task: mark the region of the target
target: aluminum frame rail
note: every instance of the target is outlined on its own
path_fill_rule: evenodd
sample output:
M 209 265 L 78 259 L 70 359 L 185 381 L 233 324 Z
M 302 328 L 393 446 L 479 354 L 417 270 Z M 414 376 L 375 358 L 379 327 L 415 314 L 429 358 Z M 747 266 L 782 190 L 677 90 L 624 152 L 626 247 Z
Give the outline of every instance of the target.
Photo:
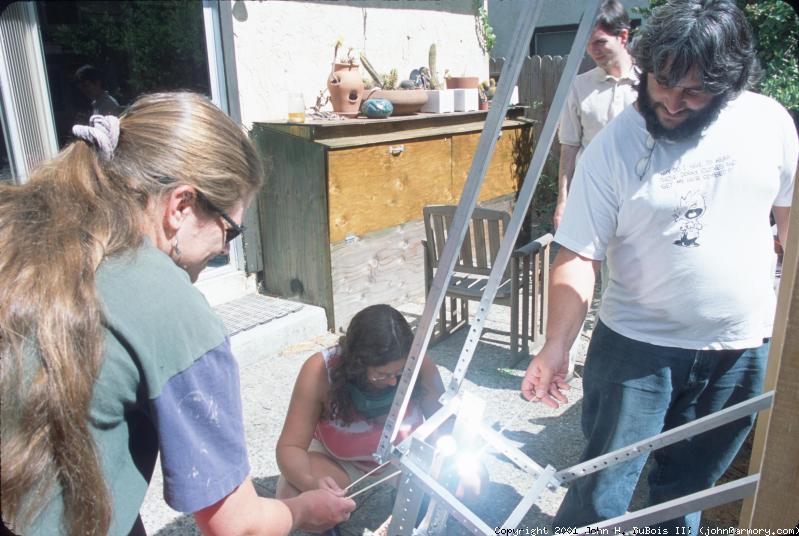
M 598 471 L 606 467 L 629 460 L 639 455 L 665 447 L 692 436 L 700 434 L 751 414 L 771 407 L 775 391 L 769 391 L 745 401 L 685 424 L 611 452 L 591 459 L 558 472 L 555 477 L 558 482 L 562 484 Z
M 437 270 L 434 276 L 426 302 L 392 406 L 387 417 L 375 457 L 381 464 L 391 454 L 393 442 L 397 435 L 401 421 L 406 410 L 421 366 L 423 356 L 427 348 L 438 311 L 441 306 L 472 214 L 505 117 L 512 90 L 516 83 L 543 5 L 543 0 L 524 2 L 513 36 L 511 52 L 508 60 L 504 63 L 492 106 L 488 113 L 459 203 L 455 213 Z M 592 0 L 597 6 L 599 0 Z
M 694 512 L 711 508 L 748 497 L 755 493 L 760 474 L 757 473 L 711 488 L 626 514 L 586 527 L 577 528 L 573 533 L 578 534 L 611 534 L 619 534 L 623 531 L 634 530 Z
M 601 2 L 601 0 L 588 0 L 553 100 L 535 149 L 529 168 L 519 192 L 512 215 L 495 260 L 474 319 L 470 326 L 470 330 L 447 389 L 447 394 L 452 395 L 458 390 L 464 378 L 482 332 L 485 320 L 494 300 L 506 267 L 509 261 L 525 217 L 531 202 L 558 126 L 568 93 L 583 57 Z
M 558 472 L 551 466 L 542 468 L 534 462 L 525 463 L 526 455 L 499 434 L 492 434 L 482 430 L 478 433 L 490 444 L 533 477 L 532 485 L 500 528 L 514 530 L 544 491 L 558 489 L 561 484 L 658 449 L 695 435 L 703 433 L 750 414 L 769 408 L 773 402 L 774 390 L 763 394 L 694 421 Z M 433 536 L 443 533 L 447 523 L 442 511 L 452 516 L 472 534 L 489 536 L 497 533 L 450 492 L 447 488 L 438 482 L 440 464 L 436 467 L 436 448 L 411 435 L 408 453 L 399 460 L 403 471 L 389 529 L 390 536 Z M 606 529 L 626 530 L 668 520 L 681 515 L 741 499 L 754 493 L 760 475 L 752 475 L 740 479 L 594 524 L 589 527 L 570 528 L 570 533 L 601 533 Z M 414 529 L 413 525 L 418 515 L 425 493 L 434 497 L 429 506 L 438 510 L 425 517 L 434 520 L 422 529 Z M 439 426 L 458 410 L 462 401 L 460 395 L 450 400 L 436 415 L 447 416 L 435 419 Z M 507 456 L 507 449 L 518 450 L 518 457 Z M 425 432 L 427 437 L 435 430 L 430 426 Z

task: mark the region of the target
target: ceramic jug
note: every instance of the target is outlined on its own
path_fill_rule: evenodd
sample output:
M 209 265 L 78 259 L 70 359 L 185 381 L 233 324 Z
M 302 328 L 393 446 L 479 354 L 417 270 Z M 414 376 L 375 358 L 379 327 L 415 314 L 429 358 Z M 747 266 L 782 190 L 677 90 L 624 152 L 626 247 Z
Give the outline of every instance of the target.
M 357 64 L 343 63 L 334 63 L 332 71 L 328 78 L 327 85 L 330 96 L 330 101 L 335 112 L 344 115 L 356 116 L 360 108 L 364 86 Z

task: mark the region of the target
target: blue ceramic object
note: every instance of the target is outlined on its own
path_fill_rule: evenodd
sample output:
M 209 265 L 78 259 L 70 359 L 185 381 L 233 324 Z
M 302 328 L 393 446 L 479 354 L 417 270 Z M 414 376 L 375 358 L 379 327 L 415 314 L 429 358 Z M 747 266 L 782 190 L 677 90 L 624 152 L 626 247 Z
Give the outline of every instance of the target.
M 389 100 L 380 98 L 370 99 L 363 102 L 361 109 L 362 114 L 369 118 L 385 118 L 392 114 L 393 110 L 393 105 Z

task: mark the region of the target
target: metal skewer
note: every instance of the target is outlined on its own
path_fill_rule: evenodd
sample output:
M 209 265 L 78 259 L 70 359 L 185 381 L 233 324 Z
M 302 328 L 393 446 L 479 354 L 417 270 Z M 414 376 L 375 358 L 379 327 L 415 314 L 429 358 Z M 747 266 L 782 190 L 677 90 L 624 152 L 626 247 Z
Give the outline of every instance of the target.
M 351 499 L 376 486 L 398 475 L 403 471 L 398 470 L 397 471 L 381 479 L 346 497 Z
M 354 481 L 344 488 L 344 492 L 348 490 L 363 480 L 391 463 L 392 459 L 388 461 L 383 463 L 379 465 L 370 471 Z

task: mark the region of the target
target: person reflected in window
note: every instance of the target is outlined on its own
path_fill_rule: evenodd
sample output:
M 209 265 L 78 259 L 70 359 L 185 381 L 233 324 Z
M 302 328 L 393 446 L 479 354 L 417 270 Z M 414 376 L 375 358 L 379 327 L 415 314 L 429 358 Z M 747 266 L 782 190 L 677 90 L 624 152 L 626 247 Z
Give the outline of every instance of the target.
M 104 73 L 99 69 L 91 65 L 84 65 L 76 71 L 74 76 L 77 86 L 83 95 L 90 100 L 92 108 L 92 115 L 107 115 L 118 116 L 124 111 L 124 107 L 119 104 L 106 90 Z

